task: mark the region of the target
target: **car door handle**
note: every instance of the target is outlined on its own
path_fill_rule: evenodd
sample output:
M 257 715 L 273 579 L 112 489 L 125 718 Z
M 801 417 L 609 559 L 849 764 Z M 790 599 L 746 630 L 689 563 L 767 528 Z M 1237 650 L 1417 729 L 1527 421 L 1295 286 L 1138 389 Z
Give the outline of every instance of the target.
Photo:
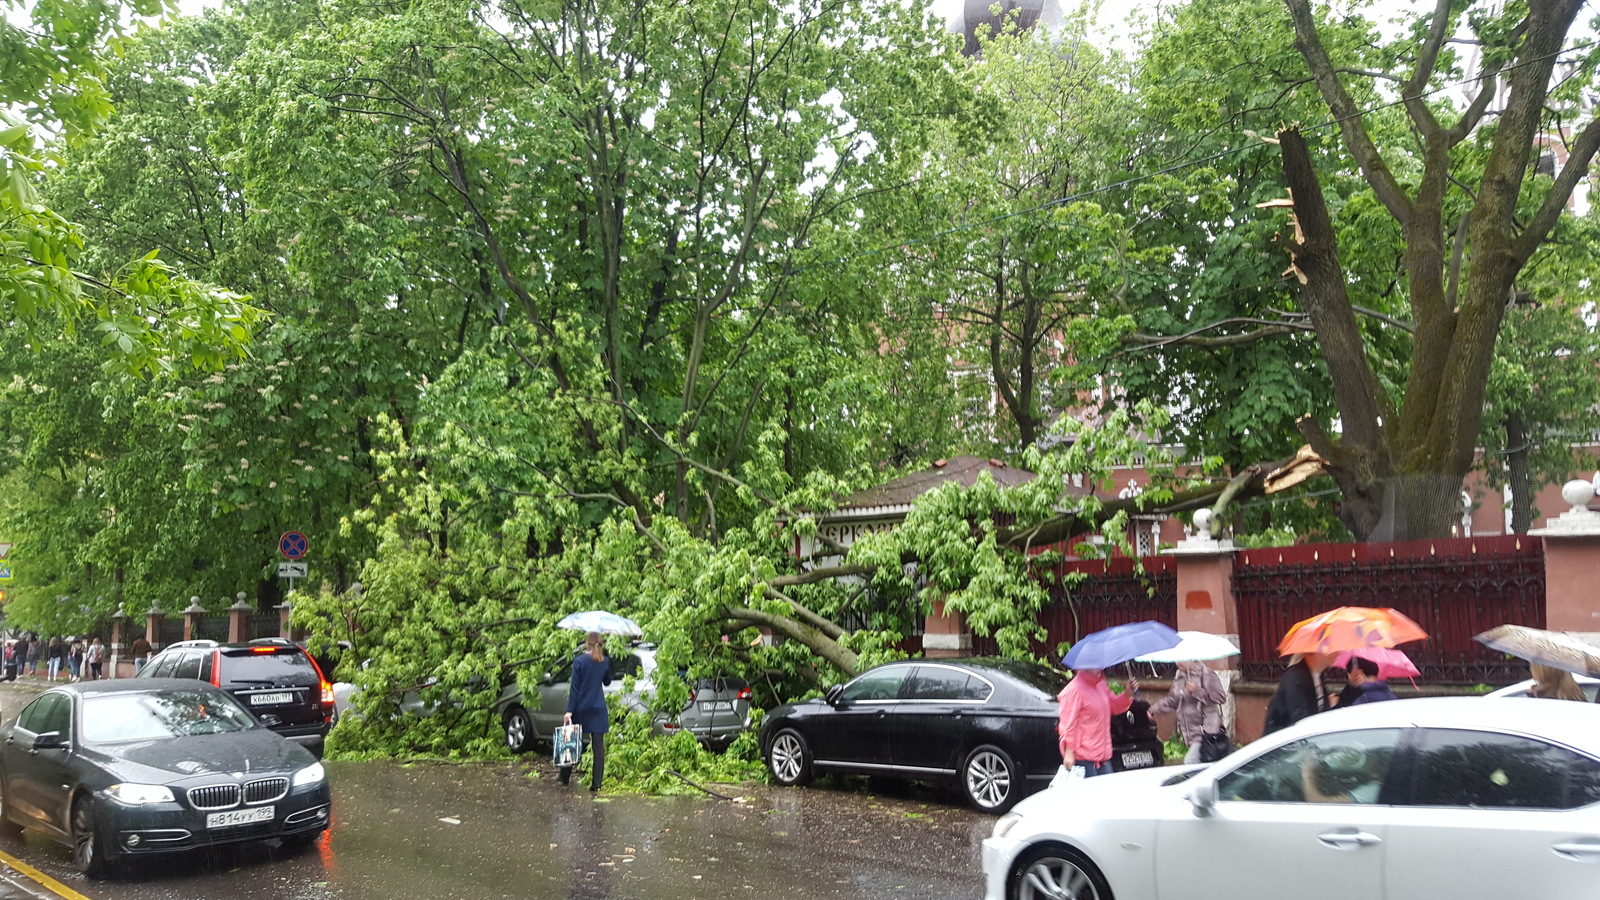
M 1569 842 L 1552 845 L 1552 850 L 1558 854 L 1569 858 L 1588 859 L 1600 859 L 1600 843 L 1586 843 Z
M 1342 850 L 1353 850 L 1363 846 L 1375 845 L 1381 843 L 1382 839 L 1375 835 L 1369 833 L 1356 831 L 1346 831 L 1342 832 L 1329 832 L 1318 835 L 1317 839 L 1325 845 Z

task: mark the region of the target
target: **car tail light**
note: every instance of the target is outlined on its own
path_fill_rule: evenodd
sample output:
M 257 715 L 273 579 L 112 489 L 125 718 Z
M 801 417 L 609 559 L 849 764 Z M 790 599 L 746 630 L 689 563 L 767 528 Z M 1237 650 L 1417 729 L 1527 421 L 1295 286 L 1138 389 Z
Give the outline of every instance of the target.
M 318 677 L 321 691 L 320 696 L 320 705 L 330 709 L 336 704 L 331 683 L 327 679 L 314 657 L 308 653 L 304 655 L 311 664 Z
M 250 653 L 261 654 L 266 653 L 268 654 L 276 652 L 277 648 L 272 646 L 258 646 L 250 648 Z
M 335 699 L 332 685 L 324 679 L 321 682 L 321 704 L 330 706 L 335 703 Z
M 753 695 L 752 689 L 748 686 L 746 686 L 739 691 L 737 695 L 737 699 L 742 700 L 748 700 L 752 699 Z
M 220 688 L 220 671 L 221 667 L 220 662 L 220 650 L 214 650 L 214 655 L 212 665 L 212 682 L 214 686 Z

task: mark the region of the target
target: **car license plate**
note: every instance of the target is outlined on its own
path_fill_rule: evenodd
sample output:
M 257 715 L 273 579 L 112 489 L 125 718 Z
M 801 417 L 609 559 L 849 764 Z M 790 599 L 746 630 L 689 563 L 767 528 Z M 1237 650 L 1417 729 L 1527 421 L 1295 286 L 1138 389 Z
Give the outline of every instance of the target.
M 1125 768 L 1139 768 L 1150 767 L 1155 764 L 1152 752 L 1148 751 L 1133 751 L 1122 754 L 1122 761 Z
M 285 704 L 293 702 L 294 698 L 293 694 L 289 692 L 277 692 L 275 693 L 260 693 L 251 695 L 250 701 L 251 705 L 270 705 Z
M 704 701 L 699 704 L 701 712 L 729 712 L 733 711 L 733 701 Z
M 207 828 L 224 828 L 262 822 L 272 821 L 275 817 L 275 807 L 268 806 L 254 809 L 232 810 L 207 814 L 206 820 Z

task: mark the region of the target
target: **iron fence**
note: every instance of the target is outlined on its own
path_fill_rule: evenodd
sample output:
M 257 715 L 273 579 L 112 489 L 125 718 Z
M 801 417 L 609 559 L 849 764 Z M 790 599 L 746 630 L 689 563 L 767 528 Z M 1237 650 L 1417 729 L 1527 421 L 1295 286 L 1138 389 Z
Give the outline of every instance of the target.
M 269 613 L 256 613 L 251 615 L 249 622 L 247 639 L 254 639 L 280 636 L 281 627 L 280 616 L 276 611 Z
M 165 647 L 183 640 L 184 623 L 182 616 L 170 616 L 162 619 L 159 632 L 160 642 L 160 647 Z
M 1275 680 L 1284 669 L 1276 644 L 1294 623 L 1337 606 L 1393 607 L 1416 621 L 1430 634 L 1429 639 L 1400 646 L 1421 670 L 1421 679 L 1438 684 L 1508 684 L 1526 677 L 1526 664 L 1492 652 L 1471 638 L 1478 633 L 1506 623 L 1543 627 L 1545 620 L 1545 581 L 1542 542 L 1522 536 L 1511 536 L 1342 545 L 1320 544 L 1242 551 L 1236 555 L 1231 586 L 1237 601 L 1243 677 L 1254 680 Z

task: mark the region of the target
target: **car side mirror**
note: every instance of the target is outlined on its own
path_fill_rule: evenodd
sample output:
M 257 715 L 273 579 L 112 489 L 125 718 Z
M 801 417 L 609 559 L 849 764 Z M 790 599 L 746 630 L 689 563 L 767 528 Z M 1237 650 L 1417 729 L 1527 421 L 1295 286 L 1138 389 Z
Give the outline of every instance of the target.
M 1215 779 L 1203 774 L 1194 779 L 1192 786 L 1187 796 L 1193 807 L 1194 814 L 1198 817 L 1207 817 L 1211 815 L 1217 801 L 1217 787 Z
M 33 744 L 33 749 L 37 750 L 61 748 L 66 746 L 65 742 L 62 736 L 59 732 L 53 731 L 39 734 L 35 736 Z
M 837 706 L 843 692 L 843 685 L 836 684 L 828 689 L 824 696 L 825 701 L 833 706 Z

